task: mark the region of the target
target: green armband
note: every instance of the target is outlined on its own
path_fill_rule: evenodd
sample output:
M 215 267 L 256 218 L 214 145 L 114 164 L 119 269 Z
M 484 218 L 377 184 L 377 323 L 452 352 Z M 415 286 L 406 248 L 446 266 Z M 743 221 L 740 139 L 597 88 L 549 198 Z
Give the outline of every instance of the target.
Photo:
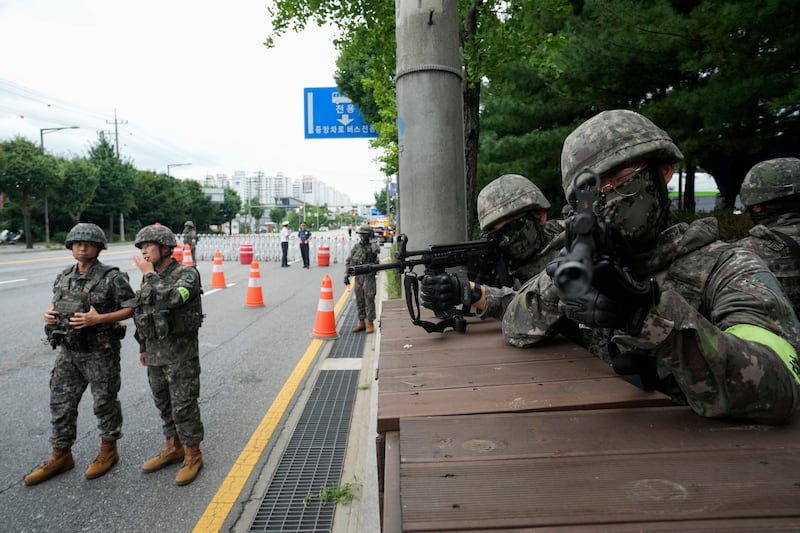
M 177 290 L 180 295 L 183 302 L 187 301 L 189 299 L 190 295 L 190 290 L 185 287 L 177 287 Z
M 726 332 L 736 336 L 742 339 L 760 343 L 770 348 L 775 352 L 791 371 L 797 381 L 800 382 L 800 364 L 796 351 L 789 342 L 768 330 L 761 327 L 747 324 L 738 324 L 727 329 Z

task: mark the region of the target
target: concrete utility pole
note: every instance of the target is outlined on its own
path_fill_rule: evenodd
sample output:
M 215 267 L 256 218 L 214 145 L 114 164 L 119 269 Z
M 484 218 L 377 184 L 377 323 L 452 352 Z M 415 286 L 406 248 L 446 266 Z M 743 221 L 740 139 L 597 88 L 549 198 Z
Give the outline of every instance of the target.
M 117 111 L 115 107 L 114 114 L 114 122 L 113 120 L 114 127 L 115 145 L 116 151 L 116 155 L 118 159 L 120 158 L 119 143 L 118 125 L 123 125 L 129 122 L 126 120 L 117 120 Z M 106 121 L 107 125 L 112 123 L 107 120 Z
M 398 188 L 402 199 L 398 213 L 398 229 L 409 236 L 409 249 L 417 250 L 431 244 L 467 241 L 465 153 L 464 144 L 462 74 L 459 55 L 458 12 L 457 0 L 396 0 L 397 73 L 395 82 L 398 114 L 399 156 Z

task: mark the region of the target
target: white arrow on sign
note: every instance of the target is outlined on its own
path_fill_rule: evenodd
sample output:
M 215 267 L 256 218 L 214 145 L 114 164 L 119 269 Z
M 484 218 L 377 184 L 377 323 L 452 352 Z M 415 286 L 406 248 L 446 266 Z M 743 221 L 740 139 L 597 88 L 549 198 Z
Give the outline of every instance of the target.
M 350 119 L 349 115 L 347 114 L 343 114 L 341 118 L 336 121 L 340 122 L 343 126 L 347 126 L 350 123 L 355 119 Z

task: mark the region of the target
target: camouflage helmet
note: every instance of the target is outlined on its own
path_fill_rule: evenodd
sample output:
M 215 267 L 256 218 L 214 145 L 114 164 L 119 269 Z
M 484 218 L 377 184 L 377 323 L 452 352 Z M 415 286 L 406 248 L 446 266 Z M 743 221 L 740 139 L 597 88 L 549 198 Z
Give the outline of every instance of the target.
M 156 224 L 143 227 L 137 234 L 134 243 L 137 248 L 141 248 L 143 243 L 151 242 L 166 246 L 174 247 L 177 243 L 177 239 L 171 230 L 164 226 Z
M 481 190 L 477 199 L 477 209 L 479 221 L 482 233 L 489 230 L 499 221 L 530 210 L 549 209 L 551 205 L 539 188 L 526 177 L 516 174 L 506 174 L 494 180 Z
M 372 227 L 369 225 L 365 224 L 360 226 L 359 227 L 356 231 L 357 234 L 366 234 L 371 235 L 372 233 Z
M 107 239 L 102 229 L 94 223 L 79 223 L 71 229 L 66 238 L 65 247 L 71 250 L 74 242 L 81 241 L 91 242 L 97 245 L 98 249 L 102 250 L 107 248 Z
M 184 223 L 184 227 L 189 227 L 194 228 L 195 226 L 193 221 L 187 221 Z
M 585 121 L 566 137 L 563 145 L 561 157 L 562 184 L 567 200 L 573 203 L 575 196 L 575 182 L 585 167 L 589 167 L 601 176 L 610 171 L 625 164 L 646 159 L 657 160 L 672 164 L 683 159 L 683 155 L 666 132 L 662 130 L 645 117 L 633 111 L 620 109 L 604 111 Z
M 740 192 L 740 196 L 743 206 L 748 207 L 795 194 L 800 194 L 800 159 L 787 157 L 767 160 L 759 163 L 752 167 L 745 177 Z

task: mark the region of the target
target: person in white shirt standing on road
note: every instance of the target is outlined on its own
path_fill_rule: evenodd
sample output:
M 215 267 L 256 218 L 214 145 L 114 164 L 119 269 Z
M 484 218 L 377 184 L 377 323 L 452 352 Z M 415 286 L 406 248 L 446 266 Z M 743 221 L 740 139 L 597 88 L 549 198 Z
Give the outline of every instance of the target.
M 288 242 L 290 233 L 288 221 L 283 221 L 281 230 L 280 231 L 280 238 L 282 254 L 281 267 L 289 267 L 288 260 Z

